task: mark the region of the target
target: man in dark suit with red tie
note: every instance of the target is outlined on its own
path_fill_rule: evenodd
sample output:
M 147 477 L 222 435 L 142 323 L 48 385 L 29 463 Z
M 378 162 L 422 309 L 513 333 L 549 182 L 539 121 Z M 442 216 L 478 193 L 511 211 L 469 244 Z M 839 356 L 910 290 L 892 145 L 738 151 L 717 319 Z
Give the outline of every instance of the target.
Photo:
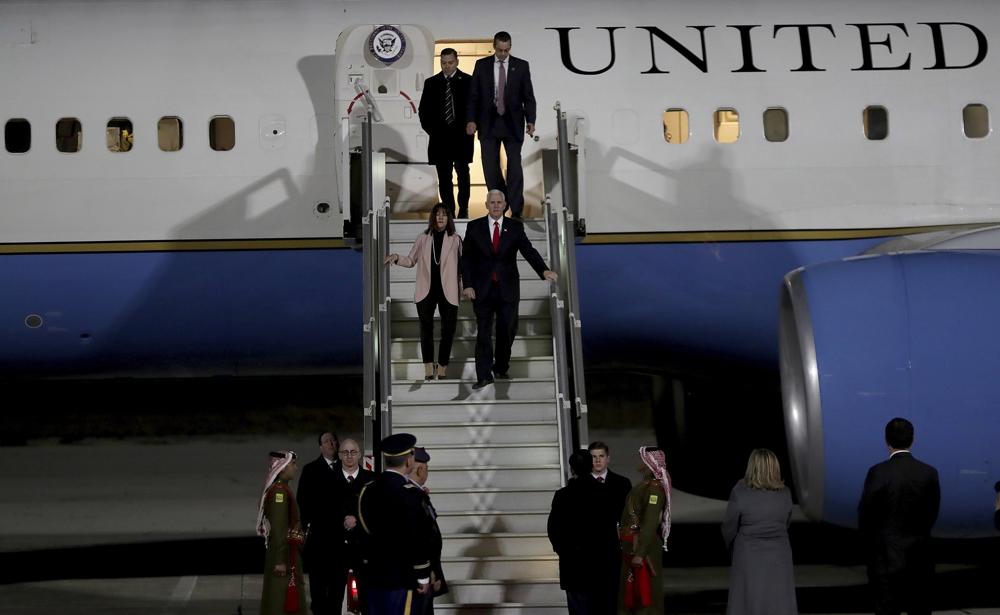
M 463 296 L 472 301 L 477 320 L 476 365 L 477 381 L 473 388 L 478 390 L 494 382 L 494 378 L 507 379 L 512 344 L 516 334 L 520 284 L 517 261 L 519 251 L 542 279 L 557 281 L 557 274 L 548 268 L 525 234 L 523 223 L 517 219 L 503 217 L 506 205 L 503 193 L 494 189 L 489 191 L 487 199 L 488 215 L 469 222 L 463 244 L 462 259 Z M 494 351 L 492 332 L 494 317 L 496 321 L 496 346 Z
M 471 136 L 478 130 L 484 174 L 488 188 L 503 191 L 514 218 L 520 218 L 523 210 L 523 176 L 521 162 L 521 151 L 525 133 L 534 136 L 536 115 L 536 105 L 528 62 L 510 55 L 511 37 L 509 33 L 502 31 L 496 33 L 493 41 L 494 55 L 477 61 L 473 73 L 466 114 L 467 119 L 466 132 Z M 499 151 L 502 142 L 508 160 L 506 181 L 501 173 Z
M 858 511 L 858 525 L 869 550 L 868 577 L 875 596 L 875 615 L 897 614 L 904 610 L 911 615 L 931 614 L 930 586 L 933 578 L 934 567 L 930 546 L 930 533 L 938 515 L 940 503 L 940 489 L 938 473 L 935 468 L 914 458 L 909 449 L 914 441 L 914 430 L 911 422 L 903 418 L 894 418 L 885 426 L 885 440 L 890 453 L 889 459 L 871 467 L 866 478 Z
M 450 208 L 453 217 L 467 218 L 470 193 L 470 182 L 469 165 L 473 158 L 474 145 L 472 136 L 466 133 L 466 112 L 470 83 L 470 76 L 458 69 L 458 52 L 452 48 L 444 48 L 440 55 L 441 72 L 425 80 L 418 113 L 422 129 L 429 134 L 428 151 L 428 161 L 436 166 L 441 202 Z M 458 210 L 456 216 L 456 202 L 453 190 L 452 168 L 457 176 L 458 190 Z

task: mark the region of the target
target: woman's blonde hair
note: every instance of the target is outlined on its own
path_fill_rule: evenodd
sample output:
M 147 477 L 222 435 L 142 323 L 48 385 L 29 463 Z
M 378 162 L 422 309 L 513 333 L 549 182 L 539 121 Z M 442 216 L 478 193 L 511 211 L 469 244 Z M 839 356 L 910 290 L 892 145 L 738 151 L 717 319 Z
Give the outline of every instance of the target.
M 782 479 L 779 461 L 773 452 L 768 449 L 759 448 L 752 451 L 749 457 L 744 479 L 747 486 L 753 489 L 780 490 L 784 488 L 784 483 Z

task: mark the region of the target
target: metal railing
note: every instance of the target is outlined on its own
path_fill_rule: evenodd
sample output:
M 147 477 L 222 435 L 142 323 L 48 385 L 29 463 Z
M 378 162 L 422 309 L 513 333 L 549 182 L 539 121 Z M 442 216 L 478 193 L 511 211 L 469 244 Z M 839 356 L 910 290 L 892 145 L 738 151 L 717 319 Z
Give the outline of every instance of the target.
M 385 198 L 376 206 L 374 184 L 378 179 L 384 180 L 384 157 L 373 152 L 372 141 L 372 115 L 370 111 L 363 120 L 361 162 L 363 285 L 363 304 L 364 420 L 363 424 L 365 456 L 373 456 L 374 445 L 391 432 L 391 409 L 392 405 L 390 347 L 391 343 L 389 273 L 383 262 L 389 252 L 389 199 Z M 375 469 L 379 469 L 381 457 L 374 454 Z
M 559 180 L 562 204 L 553 205 L 551 196 L 545 196 L 545 215 L 548 237 L 550 265 L 559 277 L 558 283 L 552 285 L 550 304 L 553 326 L 553 340 L 556 357 L 556 387 L 559 404 L 560 459 L 565 459 L 565 451 L 585 446 L 589 441 L 588 415 L 582 345 L 582 324 L 576 274 L 576 217 L 573 212 L 578 211 L 576 183 L 570 178 L 571 152 L 566 117 L 558 101 L 554 108 L 557 115 Z M 562 471 L 565 478 L 566 467 Z

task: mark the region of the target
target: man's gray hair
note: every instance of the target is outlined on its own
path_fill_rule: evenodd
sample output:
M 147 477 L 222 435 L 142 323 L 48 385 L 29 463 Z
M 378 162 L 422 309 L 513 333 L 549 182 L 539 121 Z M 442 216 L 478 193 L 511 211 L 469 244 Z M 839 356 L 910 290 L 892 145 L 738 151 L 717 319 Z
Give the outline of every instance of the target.
M 487 197 L 487 201 L 489 201 L 491 195 L 496 194 L 500 195 L 502 201 L 506 202 L 504 193 L 501 190 L 497 189 L 492 189 L 488 191 Z

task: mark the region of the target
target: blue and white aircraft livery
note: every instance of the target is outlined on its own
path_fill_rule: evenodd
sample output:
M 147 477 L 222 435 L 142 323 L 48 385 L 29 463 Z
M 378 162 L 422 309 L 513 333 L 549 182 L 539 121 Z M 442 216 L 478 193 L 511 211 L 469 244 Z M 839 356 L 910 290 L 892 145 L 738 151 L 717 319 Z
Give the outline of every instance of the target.
M 554 103 L 560 100 L 579 154 L 580 215 L 588 233 L 577 254 L 587 360 L 651 365 L 697 355 L 781 371 L 789 446 L 798 500 L 810 517 L 853 526 L 864 472 L 884 450 L 880 430 L 891 416 L 909 416 L 918 427 L 917 455 L 939 468 L 944 496 L 937 534 L 967 536 L 989 532 L 993 482 L 1000 477 L 1000 257 L 1000 142 L 992 130 L 992 113 L 1000 111 L 1000 69 L 992 46 L 1000 39 L 1000 12 L 987 0 L 945 2 L 860 0 L 492 2 L 283 0 L 279 1 L 0 0 L 0 111 L 5 147 L 0 157 L 0 370 L 24 377 L 308 373 L 357 370 L 361 362 L 361 258 L 342 238 L 350 199 L 349 150 L 359 143 L 356 81 L 367 84 L 383 115 L 373 140 L 389 159 L 387 189 L 395 210 L 419 210 L 435 200 L 435 176 L 415 111 L 424 79 L 435 72 L 435 44 L 489 42 L 496 29 L 512 33 L 514 54 L 530 61 L 538 107 L 538 141 L 524 146 L 526 202 L 537 208 L 543 197 L 541 151 L 555 147 Z

